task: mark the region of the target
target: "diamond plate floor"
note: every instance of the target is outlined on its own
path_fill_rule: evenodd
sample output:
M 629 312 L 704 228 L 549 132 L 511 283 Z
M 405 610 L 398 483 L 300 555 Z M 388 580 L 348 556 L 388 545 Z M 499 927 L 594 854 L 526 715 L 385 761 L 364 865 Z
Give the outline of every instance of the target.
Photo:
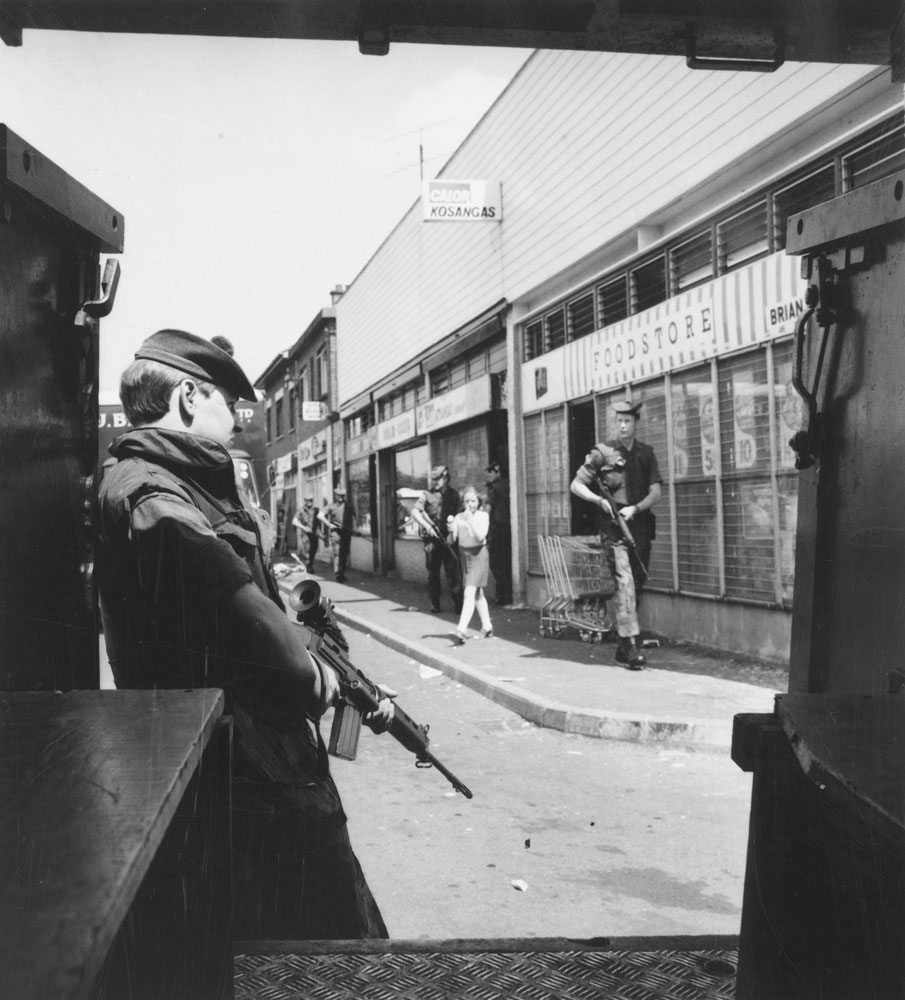
M 483 1000 L 712 1000 L 731 1000 L 735 994 L 736 950 L 624 951 L 443 952 L 364 954 L 243 954 L 235 957 L 235 1000 Z

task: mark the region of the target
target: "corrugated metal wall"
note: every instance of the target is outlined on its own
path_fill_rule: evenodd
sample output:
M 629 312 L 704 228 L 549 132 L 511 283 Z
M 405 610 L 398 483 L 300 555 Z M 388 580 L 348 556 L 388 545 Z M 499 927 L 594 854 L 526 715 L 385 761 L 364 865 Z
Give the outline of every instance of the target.
M 353 397 L 504 296 L 513 302 L 568 266 L 643 222 L 656 212 L 851 85 L 878 72 L 874 69 L 854 66 L 786 65 L 774 74 L 690 73 L 682 60 L 668 57 L 541 51 L 533 55 L 444 168 L 443 177 L 499 179 L 502 183 L 503 223 L 422 223 L 420 202 L 414 204 L 337 304 L 339 402 Z

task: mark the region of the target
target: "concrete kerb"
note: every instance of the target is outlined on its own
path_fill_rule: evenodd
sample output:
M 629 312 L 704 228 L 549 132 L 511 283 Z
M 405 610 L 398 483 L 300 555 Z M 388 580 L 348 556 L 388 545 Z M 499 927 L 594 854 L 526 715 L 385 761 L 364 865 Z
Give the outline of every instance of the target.
M 483 672 L 401 636 L 343 608 L 334 605 L 334 613 L 340 622 L 372 636 L 384 645 L 439 671 L 534 724 L 566 733 L 597 738 L 725 750 L 731 746 L 731 721 L 699 720 L 670 721 L 654 717 L 616 712 L 597 712 L 542 699 L 529 692 L 517 691 Z

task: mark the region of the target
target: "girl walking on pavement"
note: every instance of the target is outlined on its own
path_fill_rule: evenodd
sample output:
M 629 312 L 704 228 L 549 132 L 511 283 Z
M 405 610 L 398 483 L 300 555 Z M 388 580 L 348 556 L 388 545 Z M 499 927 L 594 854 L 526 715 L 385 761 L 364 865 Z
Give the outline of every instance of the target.
M 481 625 L 481 638 L 492 637 L 492 627 L 487 600 L 484 591 L 488 581 L 489 563 L 487 540 L 489 529 L 489 516 L 485 511 L 479 510 L 479 499 L 475 488 L 469 485 L 463 492 L 464 512 L 447 518 L 447 524 L 450 540 L 458 543 L 464 591 L 462 608 L 455 636 L 456 643 L 462 646 L 470 637 L 467 630 L 475 610 L 477 610 Z

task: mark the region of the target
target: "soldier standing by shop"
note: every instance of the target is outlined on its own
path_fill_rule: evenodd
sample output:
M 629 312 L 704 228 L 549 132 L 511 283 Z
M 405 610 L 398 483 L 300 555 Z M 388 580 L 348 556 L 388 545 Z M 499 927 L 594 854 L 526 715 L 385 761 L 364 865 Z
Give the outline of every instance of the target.
M 327 529 L 335 579 L 339 582 L 345 582 L 345 571 L 348 561 L 354 518 L 354 511 L 351 504 L 347 501 L 345 487 L 337 486 L 334 490 L 334 501 L 320 517 Z
M 624 469 L 626 502 L 621 512 L 632 533 L 643 570 L 637 560 L 632 560 L 636 594 L 636 603 L 640 604 L 641 592 L 649 565 L 656 524 L 652 508 L 660 500 L 662 480 L 653 448 L 636 438 L 636 430 L 642 403 L 632 403 L 626 400 L 615 404 L 613 408 L 617 419 L 618 436 L 616 440 L 607 442 L 609 446 L 615 448 L 625 461 Z
M 440 574 L 443 567 L 456 615 L 462 611 L 463 591 L 458 559 L 447 540 L 447 519 L 459 513 L 461 507 L 459 493 L 449 485 L 449 469 L 439 464 L 430 470 L 430 489 L 422 494 L 415 503 L 412 510 L 412 518 L 419 525 L 423 542 L 432 614 L 440 612 L 441 584 Z
M 621 512 L 625 507 L 624 460 L 617 450 L 604 443 L 598 443 L 592 447 L 583 464 L 577 471 L 570 487 L 570 493 L 598 507 L 598 522 L 604 559 L 616 585 L 614 599 L 618 640 L 616 659 L 633 670 L 641 670 L 646 662 L 640 648 L 639 640 L 640 630 L 637 613 L 636 592 L 632 563 L 636 560 L 619 520 Z
M 318 542 L 318 533 L 313 496 L 305 496 L 302 508 L 296 514 L 292 523 L 296 527 L 297 533 L 298 555 L 305 564 L 308 573 L 313 572 L 314 560 Z
M 512 584 L 511 567 L 512 559 L 509 484 L 507 479 L 503 476 L 500 462 L 493 460 L 486 466 L 487 480 L 487 505 L 490 518 L 490 531 L 488 541 L 490 568 L 495 580 L 495 597 L 497 604 L 504 606 L 512 603 Z

